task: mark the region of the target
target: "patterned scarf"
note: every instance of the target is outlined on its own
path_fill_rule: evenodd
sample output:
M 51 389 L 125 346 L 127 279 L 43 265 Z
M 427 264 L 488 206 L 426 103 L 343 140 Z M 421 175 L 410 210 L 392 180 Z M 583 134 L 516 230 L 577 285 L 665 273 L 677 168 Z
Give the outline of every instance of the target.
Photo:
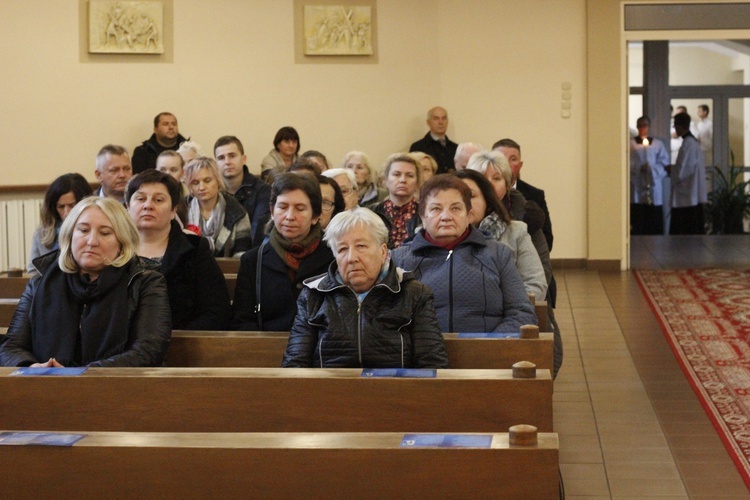
M 401 207 L 396 206 L 389 198 L 384 203 L 384 209 L 387 216 L 392 222 L 390 237 L 394 248 L 399 248 L 408 235 L 407 224 L 416 214 L 417 210 L 417 204 L 413 199 Z
M 269 236 L 269 241 L 272 247 L 281 258 L 287 267 L 290 277 L 293 281 L 297 271 L 305 257 L 313 253 L 317 248 L 320 243 L 322 236 L 322 230 L 319 222 L 312 226 L 307 236 L 302 240 L 298 242 L 292 242 L 280 234 L 274 226 Z

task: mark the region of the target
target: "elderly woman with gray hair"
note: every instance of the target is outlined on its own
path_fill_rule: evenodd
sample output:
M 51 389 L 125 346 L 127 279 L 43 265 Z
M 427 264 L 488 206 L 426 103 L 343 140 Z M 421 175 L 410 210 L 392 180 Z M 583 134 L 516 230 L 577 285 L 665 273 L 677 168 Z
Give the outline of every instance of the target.
M 546 217 L 541 207 L 532 201 L 527 201 L 519 191 L 512 188 L 512 173 L 506 157 L 498 151 L 481 151 L 471 156 L 466 168 L 483 174 L 492 184 L 498 197 L 502 202 L 513 220 L 521 221 L 527 224 L 527 229 L 544 268 L 545 276 L 548 285 L 552 278 L 552 271 L 549 248 L 542 230 Z
M 448 358 L 435 315 L 432 291 L 390 261 L 387 245 L 388 231 L 380 216 L 365 208 L 357 208 L 336 215 L 330 223 L 324 238 L 337 259 L 330 266 L 327 274 L 308 279 L 304 283 L 305 288 L 298 299 L 296 315 L 283 361 L 283 367 L 341 367 L 392 368 L 448 368 Z
M 139 235 L 135 225 L 121 204 L 111 198 L 89 197 L 78 202 L 62 224 L 59 237 L 60 249 L 32 261 L 39 274 L 28 283 L 0 348 L 0 363 L 4 366 L 56 367 L 71 366 L 114 367 L 157 366 L 162 364 L 170 340 L 172 324 L 165 279 L 156 271 L 145 269 L 137 255 Z
M 342 163 L 342 168 L 351 169 L 354 173 L 356 178 L 359 202 L 359 206 L 368 206 L 382 201 L 386 199 L 388 195 L 387 189 L 378 186 L 377 181 L 377 173 L 372 166 L 368 156 L 363 151 L 350 151 L 344 157 Z

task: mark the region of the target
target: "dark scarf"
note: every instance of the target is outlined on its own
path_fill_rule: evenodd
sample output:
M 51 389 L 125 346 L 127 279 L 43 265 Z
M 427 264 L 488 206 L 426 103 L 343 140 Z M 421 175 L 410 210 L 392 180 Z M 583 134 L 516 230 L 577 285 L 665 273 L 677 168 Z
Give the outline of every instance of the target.
M 307 236 L 299 242 L 291 242 L 280 234 L 274 226 L 269 236 L 269 241 L 272 247 L 281 258 L 288 270 L 292 282 L 303 259 L 314 252 L 320 243 L 322 236 L 322 230 L 319 222 L 312 226 Z
M 64 366 L 82 366 L 124 352 L 128 338 L 128 277 L 127 265 L 119 268 L 108 266 L 101 273 L 96 281 L 90 282 L 86 276 L 65 273 L 57 266 L 52 266 L 42 278 L 34 297 L 31 321 L 33 353 L 39 362 L 44 362 L 53 357 Z

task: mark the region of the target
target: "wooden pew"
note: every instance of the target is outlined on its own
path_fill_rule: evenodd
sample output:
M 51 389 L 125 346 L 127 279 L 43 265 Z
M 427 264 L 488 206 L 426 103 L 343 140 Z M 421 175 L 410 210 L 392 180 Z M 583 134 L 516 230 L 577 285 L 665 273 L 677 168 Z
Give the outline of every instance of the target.
M 0 276 L 0 299 L 11 298 L 20 298 L 27 284 L 31 277 L 30 275 L 25 275 L 21 277 L 16 277 Z
M 8 327 L 18 304 L 19 300 L 18 298 L 10 298 L 6 299 L 0 299 L 0 327 Z
M 167 365 L 173 367 L 279 367 L 288 342 L 289 332 L 174 331 L 167 356 Z M 462 369 L 510 369 L 514 363 L 524 360 L 535 363 L 538 369 L 552 369 L 553 357 L 553 333 L 540 333 L 540 339 L 499 339 L 459 338 L 457 333 L 444 334 L 451 368 Z
M 239 269 L 240 259 L 236 258 L 217 257 L 216 260 L 223 274 L 237 274 Z
M 552 432 L 552 382 L 549 370 L 537 370 L 535 379 L 514 379 L 510 370 L 438 370 L 436 378 L 366 378 L 360 369 L 206 368 L 91 368 L 79 376 L 13 376 L 14 368 L 0 368 L 0 412 L 4 428 L 30 430 L 59 430 L 84 429 L 92 431 L 179 432 L 401 432 L 495 432 L 522 423 L 536 426 L 540 432 Z
M 0 463 L 6 464 L 7 473 L 0 475 L 0 490 L 9 498 L 57 496 L 82 498 L 131 497 L 177 498 L 214 497 L 271 498 L 463 498 L 557 498 L 559 446 L 557 433 L 538 433 L 536 446 L 509 445 L 508 433 L 492 434 L 492 448 L 401 448 L 404 433 L 261 434 L 257 433 L 105 433 L 83 432 L 88 435 L 71 447 L 19 446 L 0 446 Z

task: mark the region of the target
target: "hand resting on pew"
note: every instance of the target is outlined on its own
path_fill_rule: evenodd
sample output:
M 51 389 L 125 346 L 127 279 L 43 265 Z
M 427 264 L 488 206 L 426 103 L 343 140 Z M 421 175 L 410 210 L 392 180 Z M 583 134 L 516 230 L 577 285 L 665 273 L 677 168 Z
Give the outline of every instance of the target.
M 171 316 L 164 277 L 155 271 L 145 269 L 136 254 L 138 239 L 136 227 L 121 204 L 110 198 L 88 197 L 79 202 L 62 224 L 59 237 L 60 250 L 37 259 L 39 274 L 30 281 L 20 300 L 4 340 L 0 346 L 0 363 L 4 366 L 31 366 L 39 363 L 43 366 L 123 366 L 160 366 L 163 362 L 171 334 Z

